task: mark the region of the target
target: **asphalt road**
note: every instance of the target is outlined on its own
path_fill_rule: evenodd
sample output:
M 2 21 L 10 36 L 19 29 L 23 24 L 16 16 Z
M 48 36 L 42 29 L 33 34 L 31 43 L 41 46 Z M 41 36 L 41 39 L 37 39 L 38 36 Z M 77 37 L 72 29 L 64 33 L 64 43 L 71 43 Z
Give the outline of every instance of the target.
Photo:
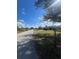
M 27 31 L 20 33 L 17 34 L 17 59 L 38 59 L 38 56 L 35 49 L 35 46 L 32 40 L 33 40 L 33 35 L 32 37 L 33 31 L 34 30 L 30 30 L 28 31 Z

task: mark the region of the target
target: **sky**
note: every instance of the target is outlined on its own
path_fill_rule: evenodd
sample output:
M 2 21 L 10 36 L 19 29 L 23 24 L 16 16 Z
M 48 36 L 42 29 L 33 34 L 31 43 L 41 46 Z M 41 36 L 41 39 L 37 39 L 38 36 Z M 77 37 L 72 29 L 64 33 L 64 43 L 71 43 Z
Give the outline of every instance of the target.
M 44 27 L 46 25 L 52 25 L 52 22 L 41 21 L 43 20 L 43 15 L 45 15 L 45 10 L 41 8 L 36 8 L 36 6 L 34 4 L 35 0 L 17 0 L 17 25 L 20 27 L 38 27 L 39 26 Z
M 35 0 L 17 0 L 17 23 L 20 27 L 21 24 L 23 27 L 33 27 L 38 26 L 41 21 L 42 17 L 45 13 L 45 11 L 41 8 L 36 8 L 36 6 L 34 6 L 34 4 Z

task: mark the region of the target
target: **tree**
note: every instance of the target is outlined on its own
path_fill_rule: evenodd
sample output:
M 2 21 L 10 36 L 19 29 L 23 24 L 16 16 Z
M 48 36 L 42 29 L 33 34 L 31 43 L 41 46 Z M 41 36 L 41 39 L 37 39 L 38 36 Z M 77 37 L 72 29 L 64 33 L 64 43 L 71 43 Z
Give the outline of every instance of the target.
M 50 6 L 55 0 L 36 0 L 35 2 L 35 6 L 38 7 L 46 8 Z
M 61 5 L 60 0 L 36 0 L 35 5 L 37 7 L 41 7 L 45 9 L 46 9 L 47 13 L 44 17 L 45 20 L 49 20 L 49 19 L 56 22 L 61 22 L 61 16 L 59 16 L 61 13 Z M 57 2 L 57 3 L 56 4 L 56 2 Z
M 52 21 L 53 25 L 54 25 L 55 22 L 61 22 L 61 5 L 60 0 L 36 0 L 35 5 L 37 7 L 41 7 L 46 10 L 47 14 L 45 15 L 44 15 L 43 19 L 44 17 L 44 21 L 49 21 L 47 20 Z M 56 30 L 54 26 L 55 37 L 56 35 Z
M 60 0 L 36 0 L 35 5 L 35 6 L 39 8 L 40 7 L 46 10 L 47 14 L 46 12 L 46 16 L 45 14 L 43 18 L 44 18 L 44 21 L 49 21 L 47 20 L 52 21 L 53 25 L 57 22 L 59 22 L 60 24 L 61 20 L 61 5 Z M 54 32 L 54 36 L 55 40 L 54 39 L 55 47 L 56 49 L 56 45 L 57 43 L 56 42 L 58 41 L 56 37 L 56 28 L 58 27 L 53 27 Z M 59 40 L 61 40 L 60 38 Z
M 29 28 L 32 29 L 34 29 L 34 27 Z

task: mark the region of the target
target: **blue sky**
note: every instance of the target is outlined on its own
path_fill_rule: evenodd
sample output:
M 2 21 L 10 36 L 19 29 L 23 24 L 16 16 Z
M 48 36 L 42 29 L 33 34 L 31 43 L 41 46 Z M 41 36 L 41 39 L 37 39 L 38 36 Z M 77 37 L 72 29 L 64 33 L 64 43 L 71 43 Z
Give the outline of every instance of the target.
M 50 26 L 54 25 L 51 23 L 53 22 L 42 21 L 43 19 L 43 15 L 45 15 L 45 10 L 41 8 L 36 8 L 35 4 L 34 6 L 35 0 L 17 0 L 17 25 L 20 27 L 40 27 L 38 26 L 44 27 L 45 25 Z M 57 9 L 58 12 L 58 9 L 56 8 L 60 7 L 60 0 L 56 0 L 55 3 L 54 3 L 48 7 L 52 7 L 52 5 L 54 9 L 56 9 L 54 12 L 56 12 Z M 55 25 L 60 26 L 61 24 L 60 23 L 56 23 Z
M 35 0 L 17 0 L 17 22 L 21 24 L 23 24 L 21 25 L 28 27 L 26 26 L 30 27 L 34 26 L 33 27 L 38 25 L 41 21 L 40 20 L 45 13 L 45 11 L 44 10 L 40 8 L 36 8 L 34 5 Z

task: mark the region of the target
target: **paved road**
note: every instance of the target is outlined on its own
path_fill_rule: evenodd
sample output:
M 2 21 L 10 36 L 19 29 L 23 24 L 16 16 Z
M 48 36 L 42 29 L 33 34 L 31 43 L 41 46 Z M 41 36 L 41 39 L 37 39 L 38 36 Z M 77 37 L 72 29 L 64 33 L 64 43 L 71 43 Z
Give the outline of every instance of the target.
M 28 30 L 30 31 L 27 31 L 20 33 L 17 34 L 17 59 L 38 59 L 38 56 L 35 49 L 35 46 L 32 40 L 33 39 L 32 34 L 33 34 L 33 30 Z

